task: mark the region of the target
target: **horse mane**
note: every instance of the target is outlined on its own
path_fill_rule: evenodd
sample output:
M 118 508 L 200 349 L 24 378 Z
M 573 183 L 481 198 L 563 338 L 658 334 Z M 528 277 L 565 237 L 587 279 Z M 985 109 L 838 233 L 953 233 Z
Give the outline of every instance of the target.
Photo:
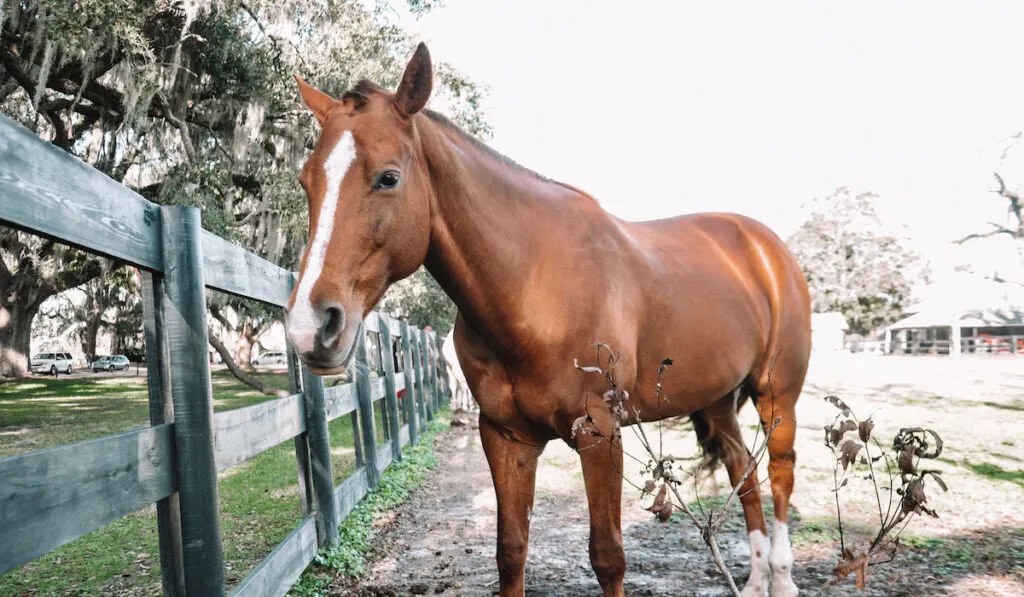
M 430 120 L 444 129 L 456 135 L 463 140 L 501 162 L 545 182 L 554 182 L 575 190 L 577 189 L 550 179 L 530 169 L 523 166 L 492 148 L 475 136 L 463 129 L 443 114 L 429 109 L 425 109 L 420 112 Z M 352 103 L 354 112 L 362 110 L 367 104 L 372 95 L 376 94 L 393 95 L 389 91 L 377 84 L 363 78 L 341 96 L 341 101 L 348 101 Z

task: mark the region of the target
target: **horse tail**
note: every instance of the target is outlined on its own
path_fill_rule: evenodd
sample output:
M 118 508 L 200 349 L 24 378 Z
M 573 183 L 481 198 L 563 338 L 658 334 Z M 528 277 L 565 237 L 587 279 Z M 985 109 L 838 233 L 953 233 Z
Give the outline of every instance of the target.
M 698 443 L 703 455 L 703 459 L 699 466 L 700 470 L 710 473 L 717 469 L 725 457 L 725 449 L 720 437 L 714 433 L 703 411 L 697 411 L 689 415 L 697 436 Z
M 703 455 L 703 460 L 699 466 L 700 470 L 709 473 L 714 471 L 723 461 L 726 456 L 726 448 L 721 438 L 714 430 L 707 418 L 707 413 L 702 410 L 690 414 L 689 416 L 697 436 L 698 443 Z M 745 384 L 722 399 L 735 399 L 735 408 L 737 413 L 751 396 L 751 390 Z

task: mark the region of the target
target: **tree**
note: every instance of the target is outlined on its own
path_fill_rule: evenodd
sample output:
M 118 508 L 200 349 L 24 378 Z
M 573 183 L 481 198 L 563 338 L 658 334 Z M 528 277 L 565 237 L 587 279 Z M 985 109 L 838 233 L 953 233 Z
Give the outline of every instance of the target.
M 393 285 L 382 301 L 382 309 L 387 313 L 405 318 L 412 324 L 421 328 L 427 325 L 431 326 L 437 333 L 443 336 L 452 330 L 457 310 L 455 306 L 440 286 L 422 266 L 412 276 Z
M 1007 185 L 1002 174 L 997 171 L 993 173 L 998 188 L 991 191 L 1007 202 L 1007 223 L 988 222 L 989 230 L 982 232 L 969 234 L 955 241 L 956 244 L 963 244 L 969 241 L 995 237 L 1010 237 L 1013 241 L 1018 254 L 1024 261 L 1024 247 L 1020 241 L 1024 240 L 1024 202 L 1018 189 Z M 1010 153 L 1017 148 L 1024 134 L 1024 132 L 1018 132 L 1004 140 L 1006 142 L 1001 154 L 999 162 L 1000 169 L 1005 166 Z M 1007 281 L 997 274 L 990 279 L 1000 282 Z
M 817 312 L 839 311 L 843 313 L 854 333 L 867 334 L 900 318 L 911 297 L 911 283 L 927 279 L 927 266 L 921 256 L 903 245 L 899 239 L 883 232 L 875 206 L 877 196 L 872 193 L 855 193 L 842 187 L 817 205 L 819 206 L 786 242 L 803 269 L 810 291 L 813 310 Z
M 294 73 L 337 95 L 363 76 L 394 87 L 413 41 L 387 20 L 394 10 L 380 4 L 371 13 L 360 0 L 211 0 L 154 2 L 150 0 L 23 0 L 0 5 L 0 109 L 52 142 L 158 203 L 200 206 L 205 227 L 286 268 L 295 268 L 307 231 L 306 199 L 294 179 L 318 133 L 314 120 L 302 106 L 290 75 Z M 39 287 L 58 292 L 84 283 L 111 269 L 112 264 L 12 231 L 1 231 L 0 249 L 5 267 L 0 273 L 0 370 L 7 374 L 23 372 L 30 323 L 45 296 L 37 296 Z M 444 109 L 474 134 L 489 133 L 479 105 L 484 91 L 449 65 L 438 64 L 436 107 Z M 36 264 L 44 251 L 63 253 L 48 269 L 62 273 L 47 284 L 40 268 L 19 267 L 22 256 Z M 267 313 L 236 299 L 222 298 L 219 308 L 262 321 Z M 408 8 L 419 15 L 439 2 L 409 0 Z

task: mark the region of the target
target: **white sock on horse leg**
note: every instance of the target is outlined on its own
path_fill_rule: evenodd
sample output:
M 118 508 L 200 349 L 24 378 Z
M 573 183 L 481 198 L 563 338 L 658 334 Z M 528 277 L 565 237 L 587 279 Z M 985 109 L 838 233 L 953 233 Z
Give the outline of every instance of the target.
M 786 523 L 775 520 L 773 526 L 772 548 L 770 552 L 769 559 L 772 572 L 772 597 L 794 597 L 798 594 L 798 590 L 792 579 L 792 571 L 794 559 L 788 531 L 788 527 Z
M 759 529 L 749 533 L 750 547 L 750 575 L 742 593 L 744 597 L 764 597 L 768 595 L 769 579 L 771 573 L 769 565 L 769 558 L 770 542 L 766 534 Z

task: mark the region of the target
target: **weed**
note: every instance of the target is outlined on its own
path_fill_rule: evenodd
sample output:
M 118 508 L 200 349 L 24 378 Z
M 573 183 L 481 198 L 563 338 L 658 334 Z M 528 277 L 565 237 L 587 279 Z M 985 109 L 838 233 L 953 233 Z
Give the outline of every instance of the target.
M 372 548 L 373 539 L 376 532 L 374 524 L 380 517 L 409 498 L 412 493 L 438 464 L 433 452 L 433 438 L 450 425 L 450 413 L 440 412 L 428 426 L 426 433 L 420 436 L 417 444 L 406 449 L 400 462 L 394 462 L 384 471 L 379 486 L 365 496 L 339 527 L 339 542 L 334 546 L 324 548 L 316 557 L 312 566 L 308 569 L 288 594 L 294 597 L 316 597 L 324 594 L 332 579 L 337 576 L 359 576 L 366 571 L 366 558 Z

